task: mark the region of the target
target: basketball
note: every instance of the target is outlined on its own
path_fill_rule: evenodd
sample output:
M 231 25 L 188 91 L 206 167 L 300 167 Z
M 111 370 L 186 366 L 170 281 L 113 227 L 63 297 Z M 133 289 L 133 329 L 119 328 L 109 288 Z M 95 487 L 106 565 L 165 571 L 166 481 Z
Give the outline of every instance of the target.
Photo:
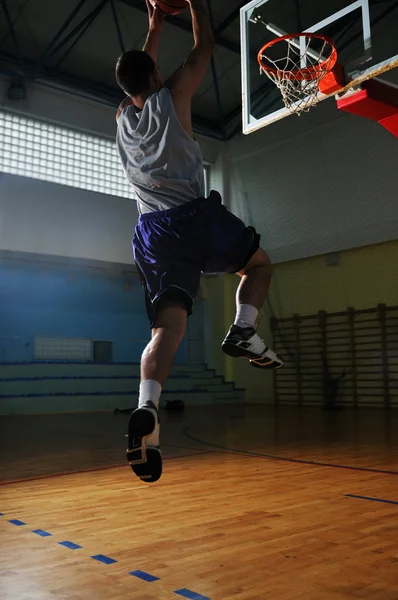
M 166 0 L 168 1 L 160 0 L 153 0 L 153 3 L 163 12 L 170 15 L 174 15 L 178 14 L 188 7 L 189 3 L 184 0 Z

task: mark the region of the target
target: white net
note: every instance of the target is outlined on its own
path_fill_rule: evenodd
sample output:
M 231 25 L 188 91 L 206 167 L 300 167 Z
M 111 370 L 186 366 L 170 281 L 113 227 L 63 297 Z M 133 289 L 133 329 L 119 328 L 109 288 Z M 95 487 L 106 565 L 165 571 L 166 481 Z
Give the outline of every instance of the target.
M 331 70 L 335 63 L 335 55 L 333 46 L 328 40 L 302 35 L 304 42 L 300 44 L 297 37 L 282 38 L 267 48 L 263 48 L 259 57 L 260 61 L 260 71 L 266 74 L 280 90 L 284 104 L 289 111 L 296 114 L 307 111 L 318 102 L 319 83 Z

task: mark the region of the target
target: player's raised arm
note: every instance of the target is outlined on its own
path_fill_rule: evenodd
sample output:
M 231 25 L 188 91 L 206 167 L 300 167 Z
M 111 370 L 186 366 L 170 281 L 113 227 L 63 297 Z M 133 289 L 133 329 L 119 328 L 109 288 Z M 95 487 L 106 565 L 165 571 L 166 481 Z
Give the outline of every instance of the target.
M 151 0 L 146 0 L 148 11 L 148 15 L 149 23 L 148 32 L 142 51 L 149 55 L 156 64 L 157 60 L 160 37 L 162 32 L 165 16 L 166 15 L 149 1 Z M 127 96 L 122 102 L 119 107 L 116 116 L 117 120 L 124 108 L 133 103 L 131 97 Z
M 202 81 L 209 65 L 214 45 L 214 37 L 209 17 L 206 10 L 203 0 L 188 0 L 190 5 L 194 39 L 194 46 L 182 67 L 166 82 L 166 86 L 170 89 L 174 100 L 175 101 L 182 97 L 185 101 L 190 100 Z
M 148 34 L 142 50 L 144 51 L 157 63 L 158 50 L 159 46 L 160 36 L 162 32 L 165 16 L 165 15 L 156 5 L 152 5 L 151 0 L 146 0 L 148 10 L 149 26 Z

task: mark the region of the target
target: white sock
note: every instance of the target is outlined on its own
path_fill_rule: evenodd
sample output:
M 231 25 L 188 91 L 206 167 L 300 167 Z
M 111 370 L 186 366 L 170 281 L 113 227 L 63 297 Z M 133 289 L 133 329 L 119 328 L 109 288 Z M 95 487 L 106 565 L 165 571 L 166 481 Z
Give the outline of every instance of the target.
M 158 408 L 162 387 L 158 381 L 152 380 L 145 380 L 140 383 L 139 396 L 139 402 L 138 407 L 141 408 L 145 406 L 149 401 L 153 402 L 157 408 Z M 155 428 L 153 433 L 147 438 L 146 442 L 148 446 L 159 446 L 159 425 L 157 417 L 157 424 Z M 152 411 L 156 418 L 156 413 L 153 409 Z
M 254 306 L 246 304 L 239 304 L 237 310 L 237 312 L 234 324 L 242 328 L 255 327 L 256 320 L 258 315 L 258 310 Z
M 153 402 L 158 408 L 162 387 L 160 383 L 154 380 L 145 380 L 140 383 L 139 394 L 139 402 L 138 407 L 141 408 L 149 401 Z

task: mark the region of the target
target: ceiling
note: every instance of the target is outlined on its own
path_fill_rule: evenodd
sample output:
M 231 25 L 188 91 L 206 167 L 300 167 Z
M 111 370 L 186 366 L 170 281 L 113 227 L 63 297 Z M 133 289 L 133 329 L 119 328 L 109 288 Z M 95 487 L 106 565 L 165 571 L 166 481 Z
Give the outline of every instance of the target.
M 38 81 L 116 107 L 123 96 L 115 81 L 114 70 L 116 60 L 123 48 L 142 48 L 146 36 L 148 20 L 145 0 L 0 0 L 0 73 L 18 81 Z M 236 0 L 206 0 L 215 32 L 216 44 L 212 63 L 193 101 L 193 116 L 195 132 L 222 140 L 229 139 L 241 130 L 241 89 L 239 8 L 247 3 Z M 167 17 L 162 36 L 158 63 L 165 79 L 181 65 L 191 48 L 193 43 L 191 20 L 188 10 L 175 17 Z M 281 10 L 286 0 L 280 0 Z M 383 0 L 387 6 L 392 0 Z
M 115 82 L 114 71 L 116 60 L 123 48 L 142 48 L 147 33 L 148 21 L 145 0 L 66 0 L 62 2 L 51 0 L 0 0 L 0 73 L 15 78 L 49 82 L 60 89 L 65 89 L 116 107 L 124 95 Z M 240 116 L 241 96 L 240 67 L 239 7 L 245 3 L 238 1 L 212 0 L 210 5 L 217 43 L 214 54 L 213 67 L 209 68 L 204 81 L 193 100 L 193 118 L 196 132 L 220 139 L 224 138 L 229 119 L 232 126 Z M 175 17 L 167 17 L 160 45 L 159 66 L 165 78 L 180 66 L 192 47 L 193 40 L 190 13 L 186 11 Z

